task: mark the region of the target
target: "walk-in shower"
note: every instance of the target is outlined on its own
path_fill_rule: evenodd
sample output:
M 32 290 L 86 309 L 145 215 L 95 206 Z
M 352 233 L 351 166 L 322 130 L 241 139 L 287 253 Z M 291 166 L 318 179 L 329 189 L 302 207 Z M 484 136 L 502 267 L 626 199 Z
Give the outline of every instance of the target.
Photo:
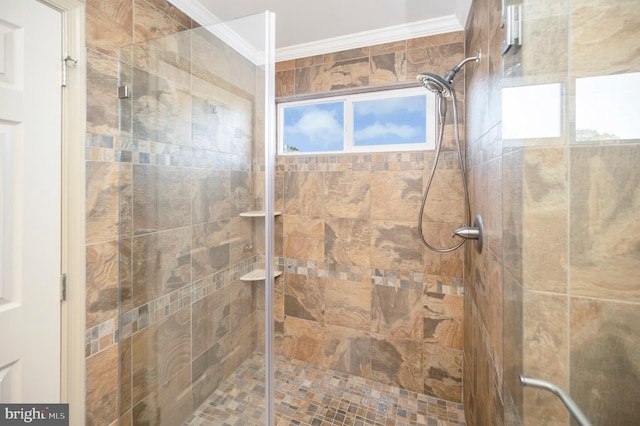
M 418 225 L 420 237 L 424 245 L 435 252 L 444 253 L 453 251 L 460 247 L 467 239 L 477 240 L 479 249 L 481 249 L 482 239 L 482 224 L 480 216 L 477 216 L 475 226 L 471 226 L 471 216 L 470 205 L 465 173 L 465 168 L 460 143 L 455 90 L 453 88 L 453 80 L 462 67 L 469 62 L 480 63 L 481 54 L 479 50 L 476 56 L 466 58 L 446 73 L 444 77 L 431 73 L 422 73 L 417 76 L 418 83 L 437 96 L 438 120 L 439 127 L 433 164 L 423 195 L 418 218 Z M 436 247 L 425 238 L 423 230 L 423 217 L 428 196 L 435 173 L 442 146 L 447 110 L 447 99 L 451 99 L 453 110 L 455 141 L 460 173 L 463 187 L 464 204 L 464 226 L 453 231 L 452 237 L 461 237 L 453 246 L 444 248 Z

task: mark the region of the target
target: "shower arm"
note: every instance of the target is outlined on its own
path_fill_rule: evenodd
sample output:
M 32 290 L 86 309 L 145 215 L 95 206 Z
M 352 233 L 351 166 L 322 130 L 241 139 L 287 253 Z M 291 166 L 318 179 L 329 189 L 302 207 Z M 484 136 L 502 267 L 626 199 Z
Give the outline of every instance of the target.
M 452 85 L 453 79 L 455 76 L 466 63 L 473 61 L 479 63 L 481 59 L 481 52 L 479 49 L 476 56 L 463 59 L 459 64 L 445 74 L 444 79 Z

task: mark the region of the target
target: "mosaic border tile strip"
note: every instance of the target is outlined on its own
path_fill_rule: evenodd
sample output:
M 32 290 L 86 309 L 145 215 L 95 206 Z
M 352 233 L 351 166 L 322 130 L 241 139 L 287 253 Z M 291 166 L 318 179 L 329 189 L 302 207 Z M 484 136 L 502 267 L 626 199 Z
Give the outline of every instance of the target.
M 408 288 L 440 294 L 464 296 L 463 277 L 449 277 L 404 271 L 400 273 L 396 270 L 387 270 L 380 268 L 371 268 L 346 265 L 325 265 L 321 262 L 281 257 L 276 257 L 275 262 L 280 271 L 293 274 L 320 277 L 324 277 L 349 281 L 361 281 L 362 277 L 369 277 L 371 284 L 401 288 Z
M 111 319 L 86 330 L 85 335 L 86 356 L 91 356 L 119 341 L 154 324 L 163 318 L 201 299 L 212 292 L 231 284 L 245 274 L 264 265 L 264 255 L 256 255 L 227 269 L 195 282 L 121 314 L 118 321 Z M 371 284 L 400 288 L 407 288 L 439 294 L 463 296 L 464 292 L 463 278 L 428 275 L 410 272 L 398 274 L 397 270 L 386 270 L 379 268 L 370 268 L 345 265 L 325 265 L 321 262 L 289 258 L 275 257 L 275 269 L 292 274 L 321 277 L 360 282 L 364 276 L 369 278 Z
M 466 426 L 462 404 L 447 401 L 402 389 L 359 377 L 323 368 L 279 355 L 276 359 L 274 392 L 276 400 L 275 425 L 325 426 L 332 425 L 386 425 Z M 260 353 L 255 352 L 197 408 L 182 426 L 261 426 L 265 424 L 264 356 Z
M 236 153 L 212 151 L 189 146 L 118 137 L 89 133 L 85 134 L 85 160 L 90 161 L 100 161 L 162 166 L 173 166 L 238 171 L 252 171 L 254 167 L 252 157 Z

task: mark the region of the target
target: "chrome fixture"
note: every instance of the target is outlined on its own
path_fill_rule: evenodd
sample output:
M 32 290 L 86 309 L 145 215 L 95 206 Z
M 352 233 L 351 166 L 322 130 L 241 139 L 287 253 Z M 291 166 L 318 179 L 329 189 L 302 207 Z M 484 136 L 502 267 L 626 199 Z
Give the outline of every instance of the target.
M 466 180 L 464 162 L 461 152 L 455 90 L 451 84 L 463 65 L 473 61 L 479 64 L 482 52 L 478 51 L 476 56 L 466 58 L 446 73 L 444 77 L 429 73 L 422 73 L 417 76 L 418 82 L 428 90 L 436 94 L 438 101 L 439 130 L 436 145 L 434 162 L 424 192 L 418 218 L 418 228 L 422 243 L 431 250 L 440 253 L 446 253 L 457 249 L 468 239 L 474 239 L 478 242 L 477 249 L 482 250 L 482 236 L 481 219 L 479 215 L 475 218 L 479 225 L 471 227 L 471 214 L 469 198 Z M 435 173 L 442 145 L 446 116 L 446 98 L 451 98 L 453 111 L 455 139 L 459 168 L 461 174 L 465 204 L 465 226 L 453 232 L 453 237 L 461 237 L 452 247 L 442 248 L 436 247 L 427 241 L 423 232 L 423 218 L 428 195 Z
M 504 56 L 512 47 L 515 54 L 520 48 L 522 44 L 522 5 L 511 5 L 506 7 L 506 9 L 503 13 L 502 21 L 503 35 L 503 40 L 501 50 L 501 54 Z
M 570 396 L 569 396 L 559 387 L 549 382 L 520 375 L 519 378 L 520 384 L 525 387 L 532 387 L 549 391 L 558 397 L 562 402 L 580 426 L 593 426 L 587 418 Z
M 452 237 L 457 236 L 466 239 L 471 239 L 476 241 L 476 247 L 481 253 L 483 244 L 483 224 L 482 219 L 480 214 L 476 214 L 474 225 L 473 227 L 468 226 L 459 228 L 452 232 Z
M 475 57 L 469 57 L 464 59 L 460 63 L 450 70 L 442 78 L 438 75 L 430 73 L 423 73 L 418 75 L 417 78 L 418 82 L 424 87 L 437 95 L 440 95 L 446 98 L 450 98 L 453 91 L 452 87 L 452 83 L 456 75 L 465 64 L 472 61 L 479 63 L 481 58 L 481 53 L 479 50 Z

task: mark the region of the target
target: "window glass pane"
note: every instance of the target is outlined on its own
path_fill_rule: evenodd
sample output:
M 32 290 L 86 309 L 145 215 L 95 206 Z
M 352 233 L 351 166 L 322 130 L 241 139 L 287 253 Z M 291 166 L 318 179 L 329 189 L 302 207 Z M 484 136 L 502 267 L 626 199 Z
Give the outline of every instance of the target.
M 426 100 L 425 95 L 416 96 L 392 98 L 353 102 L 354 117 L 353 138 L 354 146 L 391 145 L 426 142 Z
M 640 139 L 640 101 L 640 73 L 622 74 L 581 78 L 576 78 L 576 141 L 636 139 Z
M 343 101 L 326 103 L 318 103 L 306 105 L 288 106 L 282 109 L 284 117 L 283 152 L 321 152 L 342 151 L 344 146 L 344 106 Z

